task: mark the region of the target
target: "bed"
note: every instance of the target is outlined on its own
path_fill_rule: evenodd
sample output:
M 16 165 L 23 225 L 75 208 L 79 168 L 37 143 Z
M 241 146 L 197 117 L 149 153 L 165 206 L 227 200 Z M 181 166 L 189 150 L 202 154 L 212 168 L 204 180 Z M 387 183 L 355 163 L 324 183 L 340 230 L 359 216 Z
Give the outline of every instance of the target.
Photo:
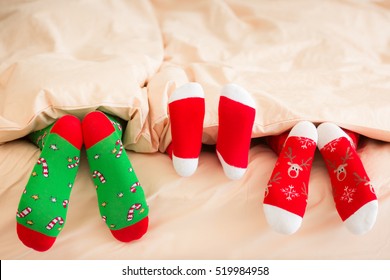
M 0 1 L 0 213 L 0 258 L 6 259 L 280 259 L 390 259 L 390 27 L 390 3 L 386 1 L 286 1 L 215 0 L 209 1 L 18 1 Z M 28 133 L 46 126 L 65 114 L 72 114 L 81 119 L 94 109 L 117 115 L 128 122 L 123 140 L 126 150 L 145 192 L 150 209 L 148 231 L 142 239 L 126 244 L 114 239 L 100 218 L 94 186 L 89 173 L 85 150 L 81 154 L 80 168 L 74 185 L 66 224 L 53 247 L 48 252 L 40 253 L 27 248 L 17 239 L 15 213 L 19 199 L 40 150 L 24 138 Z M 352 235 L 343 225 L 334 206 L 329 178 L 323 161 L 317 150 L 311 173 L 308 204 L 302 227 L 295 234 L 286 236 L 274 232 L 266 223 L 262 205 L 264 191 L 277 158 L 263 140 L 265 136 L 279 134 L 289 129 L 301 120 L 308 120 L 316 124 L 332 122 L 363 135 L 358 152 L 374 185 L 378 198 L 379 210 L 376 224 L 370 232 L 361 236 Z M 215 153 L 215 146 L 218 129 L 218 102 L 222 86 L 232 82 L 241 85 L 251 94 L 257 105 L 247 172 L 241 180 L 231 181 L 225 176 Z M 198 82 L 204 87 L 206 106 L 202 150 L 197 171 L 192 177 L 184 178 L 177 175 L 165 151 L 171 140 L 168 101 L 174 89 L 188 82 Z

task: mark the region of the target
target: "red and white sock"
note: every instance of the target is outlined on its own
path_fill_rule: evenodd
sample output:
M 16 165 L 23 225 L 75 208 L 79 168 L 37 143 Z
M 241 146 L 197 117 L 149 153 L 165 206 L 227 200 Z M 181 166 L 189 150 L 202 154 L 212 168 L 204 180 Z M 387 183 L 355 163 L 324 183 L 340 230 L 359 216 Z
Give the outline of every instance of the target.
M 175 90 L 169 99 L 169 110 L 171 126 L 172 141 L 168 150 L 171 154 L 174 168 L 179 175 L 184 177 L 191 176 L 196 170 L 198 165 L 198 161 L 201 149 L 202 143 L 203 124 L 205 111 L 204 92 L 200 84 L 196 83 L 188 83 Z
M 216 148 L 218 157 L 223 167 L 224 172 L 227 177 L 233 180 L 237 180 L 241 178 L 246 171 L 248 164 L 248 157 L 252 131 L 255 115 L 255 103 L 248 92 L 240 86 L 233 84 L 227 84 L 222 90 L 219 102 L 219 123 L 217 143 Z
M 363 234 L 369 231 L 375 223 L 378 209 L 378 204 L 376 194 L 360 158 L 350 137 L 339 127 L 332 123 L 323 123 L 317 128 L 319 137 L 318 143 L 318 147 L 325 161 L 331 181 L 336 208 L 342 220 L 346 226 L 352 233 L 359 234 Z
M 280 151 L 279 156 L 265 191 L 263 208 L 266 219 L 271 228 L 280 233 L 287 234 L 291 234 L 295 232 L 300 228 L 307 204 L 309 178 L 318 138 L 316 127 L 311 122 L 303 121 L 295 125 L 289 133 L 286 139 L 284 134 L 269 139 L 270 144 L 277 144 L 273 146 L 280 145 L 280 139 L 285 139 L 284 145 L 281 150 L 273 147 L 273 150 Z

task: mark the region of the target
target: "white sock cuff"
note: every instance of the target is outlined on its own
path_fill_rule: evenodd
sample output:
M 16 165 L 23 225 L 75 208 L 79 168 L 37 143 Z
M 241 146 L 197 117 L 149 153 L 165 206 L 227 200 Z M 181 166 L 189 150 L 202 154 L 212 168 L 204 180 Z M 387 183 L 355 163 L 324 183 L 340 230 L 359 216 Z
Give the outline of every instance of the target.
M 225 174 L 229 179 L 234 180 L 239 180 L 245 173 L 247 169 L 248 168 L 242 168 L 233 166 L 228 164 L 223 158 L 221 154 L 217 150 L 216 152 L 219 160 L 220 160 L 222 166 Z
M 274 206 L 269 204 L 263 204 L 263 208 L 266 219 L 271 228 L 277 232 L 283 234 L 290 235 L 296 232 L 300 227 L 302 223 L 303 218 L 291 212 L 285 210 L 279 207 Z
M 316 128 L 314 124 L 308 121 L 302 121 L 298 123 L 291 129 L 291 130 L 288 137 L 292 136 L 301 137 L 305 137 L 311 139 L 316 143 L 317 143 L 318 139 L 318 133 Z
M 198 158 L 181 158 L 177 157 L 173 154 L 172 153 L 172 158 L 174 169 L 176 170 L 177 174 L 183 177 L 188 177 L 194 174 L 198 166 Z
M 245 89 L 240 86 L 236 84 L 230 83 L 232 84 L 228 84 L 223 87 L 221 92 L 221 96 L 224 96 L 234 101 L 238 102 L 255 109 L 257 107 L 256 106 L 255 102 L 251 96 Z
M 175 101 L 188 98 L 192 98 L 196 97 L 200 98 L 204 98 L 204 92 L 202 86 L 198 83 L 194 82 L 190 82 L 183 85 L 175 90 L 169 98 L 169 103 L 171 103 Z
M 352 140 L 348 135 L 348 134 L 343 131 L 340 127 L 333 123 L 327 122 L 321 124 L 317 127 L 318 135 L 318 149 L 320 150 L 329 143 L 341 137 L 346 137 L 351 143 L 353 147 L 354 145 Z
M 344 221 L 344 223 L 349 231 L 355 234 L 360 235 L 364 234 L 371 230 L 376 221 L 377 214 L 378 210 L 378 200 L 374 200 L 367 203 L 360 208 L 353 214 L 349 218 Z

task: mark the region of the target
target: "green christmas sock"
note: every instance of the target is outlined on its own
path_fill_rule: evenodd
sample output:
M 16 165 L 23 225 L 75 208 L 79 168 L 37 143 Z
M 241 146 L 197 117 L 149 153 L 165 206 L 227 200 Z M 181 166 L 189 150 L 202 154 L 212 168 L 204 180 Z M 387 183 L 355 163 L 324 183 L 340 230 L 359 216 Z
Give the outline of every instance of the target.
M 105 222 L 115 238 L 123 242 L 129 242 L 140 238 L 146 233 L 148 226 L 148 207 L 143 190 L 139 182 L 121 141 L 122 133 L 122 127 L 116 118 L 100 112 L 92 112 L 85 117 L 82 123 L 84 141 L 91 173 L 95 186 L 97 194 L 100 213 L 102 218 Z
M 75 117 L 67 115 L 59 119 L 52 125 L 42 130 L 30 134 L 28 138 L 41 149 L 41 153 L 32 171 L 31 176 L 21 197 L 17 212 L 17 231 L 19 239 L 28 247 L 38 251 L 46 251 L 52 246 L 65 223 L 70 194 L 77 173 L 82 142 L 81 124 L 79 120 Z

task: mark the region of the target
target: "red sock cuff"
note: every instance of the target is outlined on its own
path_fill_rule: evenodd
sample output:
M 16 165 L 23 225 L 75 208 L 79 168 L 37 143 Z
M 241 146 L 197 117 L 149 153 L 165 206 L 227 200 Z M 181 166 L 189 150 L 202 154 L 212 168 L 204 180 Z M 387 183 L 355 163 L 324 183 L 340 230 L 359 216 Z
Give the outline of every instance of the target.
M 205 111 L 205 106 L 204 99 L 195 97 L 196 98 L 188 98 L 175 101 L 169 104 L 170 118 L 171 118 L 172 150 L 175 156 L 186 158 L 197 158 L 200 152 L 202 143 L 203 122 Z
M 172 147 L 172 143 L 170 143 L 166 149 L 166 151 L 165 151 L 172 160 L 172 149 L 173 151 Z
M 290 131 L 286 131 L 278 135 L 267 136 L 265 140 L 266 140 L 266 142 L 273 151 L 278 155 L 279 155 L 289 134 Z
M 87 149 L 94 145 L 114 132 L 115 132 L 115 129 L 111 122 L 104 113 L 97 111 L 90 113 L 86 115 L 82 123 L 82 127 L 84 139 L 84 143 L 86 148 Z
M 78 149 L 82 149 L 81 148 L 83 141 L 80 121 L 77 117 L 70 115 L 65 115 L 56 121 L 50 132 L 53 133 L 60 135 L 61 137 L 65 139 Z
M 360 138 L 360 134 L 357 133 L 346 129 L 343 129 L 343 130 L 351 139 L 355 147 L 356 148 L 357 148 Z

